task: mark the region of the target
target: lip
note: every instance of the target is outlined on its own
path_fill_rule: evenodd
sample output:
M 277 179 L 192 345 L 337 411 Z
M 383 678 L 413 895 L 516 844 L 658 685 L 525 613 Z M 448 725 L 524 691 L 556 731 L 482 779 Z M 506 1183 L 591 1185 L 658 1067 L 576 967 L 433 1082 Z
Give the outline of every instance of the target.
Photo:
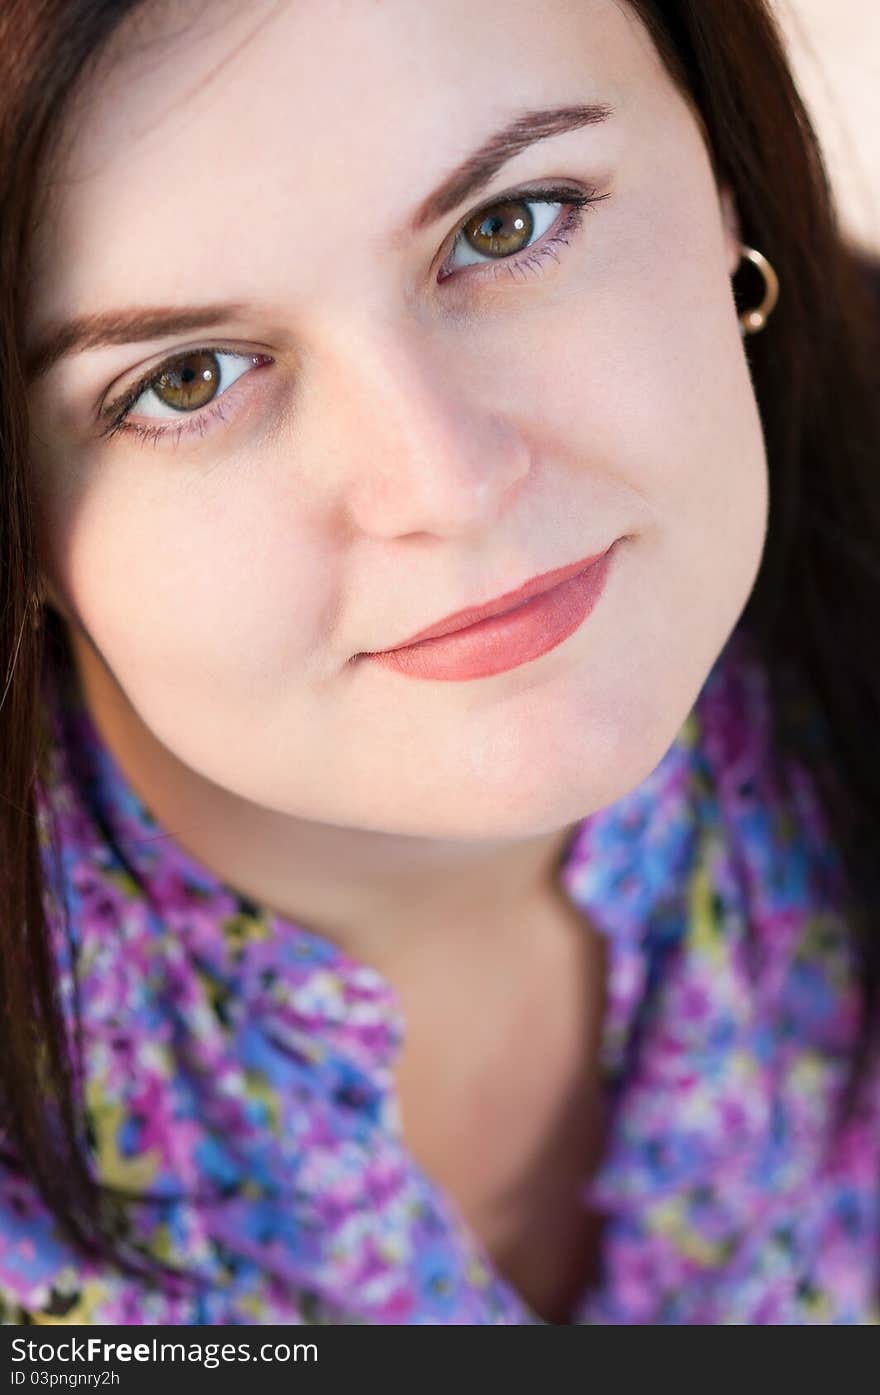
M 390 649 L 376 652 L 387 653 L 402 649 L 431 638 L 441 637 L 517 607 L 533 596 L 547 591 L 590 567 L 607 554 L 610 549 L 588 556 L 568 565 L 536 575 L 518 588 L 505 593 L 484 604 L 461 609 L 448 615 L 432 625 L 424 628 Z
M 489 676 L 523 664 L 559 645 L 582 624 L 601 597 L 618 538 L 604 552 L 593 554 L 568 565 L 535 576 L 520 587 L 479 606 L 462 609 L 421 630 L 401 644 L 387 650 L 366 653 L 358 656 L 412 677 L 458 680 Z

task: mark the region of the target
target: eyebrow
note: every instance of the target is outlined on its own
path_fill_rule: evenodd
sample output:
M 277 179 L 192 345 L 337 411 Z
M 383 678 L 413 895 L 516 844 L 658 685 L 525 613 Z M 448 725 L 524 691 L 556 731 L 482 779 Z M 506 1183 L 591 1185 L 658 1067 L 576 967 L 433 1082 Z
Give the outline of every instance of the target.
M 25 377 L 29 382 L 41 377 L 61 358 L 76 352 L 161 338 L 211 328 L 244 314 L 247 307 L 238 304 L 225 303 L 192 307 L 147 307 L 78 316 L 51 329 L 25 359 Z
M 152 340 L 212 328 L 244 314 L 248 308 L 238 303 L 183 307 L 147 307 L 109 311 L 79 316 L 50 328 L 25 359 L 25 376 L 28 383 L 45 375 L 62 357 L 89 350 Z M 481 146 L 457 165 L 417 207 L 408 231 L 418 233 L 482 189 L 507 162 L 537 141 L 607 120 L 614 112 L 610 104 L 598 102 L 525 110 L 485 140 Z
M 507 162 L 531 145 L 543 139 L 606 121 L 613 113 L 613 107 L 607 103 L 597 102 L 548 108 L 527 109 L 489 137 L 477 150 L 463 160 L 418 207 L 411 224 L 411 231 L 418 232 L 455 208 L 463 201 L 479 192 Z

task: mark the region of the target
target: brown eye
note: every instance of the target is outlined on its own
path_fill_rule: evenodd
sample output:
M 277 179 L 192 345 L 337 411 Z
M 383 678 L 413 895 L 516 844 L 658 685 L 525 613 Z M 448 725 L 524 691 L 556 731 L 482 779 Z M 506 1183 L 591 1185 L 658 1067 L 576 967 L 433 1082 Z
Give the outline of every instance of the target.
M 207 405 L 215 395 L 220 385 L 221 373 L 216 353 L 206 350 L 196 350 L 182 355 L 175 359 L 153 383 L 152 390 L 163 404 L 177 411 L 191 411 Z
M 517 253 L 529 243 L 534 231 L 534 220 L 527 201 L 516 199 L 494 204 L 490 211 L 484 211 L 475 215 L 462 226 L 461 234 L 474 250 L 484 255 L 502 257 Z

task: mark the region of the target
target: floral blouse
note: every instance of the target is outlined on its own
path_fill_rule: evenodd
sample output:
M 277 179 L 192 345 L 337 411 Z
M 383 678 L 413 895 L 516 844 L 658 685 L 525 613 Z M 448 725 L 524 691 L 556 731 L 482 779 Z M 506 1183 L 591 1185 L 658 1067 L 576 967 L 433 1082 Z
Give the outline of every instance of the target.
M 187 855 L 141 803 L 96 731 L 75 684 L 47 678 L 46 705 L 52 736 L 40 797 L 41 837 L 65 1012 L 91 1133 L 94 1175 L 136 1193 L 131 1222 L 141 1244 L 204 1280 L 196 1290 L 134 1278 L 69 1249 L 29 1180 L 0 1170 L 0 1318 L 4 1323 L 205 1324 L 539 1324 L 542 1320 L 497 1271 L 456 1208 L 406 1152 L 392 1075 L 406 1027 L 390 983 L 312 931 L 246 900 Z M 863 1007 L 844 915 L 845 884 L 810 777 L 793 763 L 785 793 L 770 750 L 767 682 L 744 630 L 734 630 L 670 749 L 638 788 L 578 824 L 558 868 L 560 885 L 608 939 L 608 988 L 601 1049 L 609 1123 L 602 1160 L 580 1194 L 603 1218 L 598 1271 L 569 1313 L 572 1324 L 880 1323 L 880 1067 L 872 1066 L 846 1123 L 835 1120 Z

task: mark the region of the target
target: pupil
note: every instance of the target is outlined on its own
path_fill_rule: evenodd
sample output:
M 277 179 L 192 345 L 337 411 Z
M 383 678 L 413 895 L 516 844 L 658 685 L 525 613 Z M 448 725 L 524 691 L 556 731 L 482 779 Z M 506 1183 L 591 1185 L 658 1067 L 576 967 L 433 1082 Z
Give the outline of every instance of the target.
M 485 218 L 479 232 L 484 236 L 494 237 L 499 233 L 504 226 L 505 220 L 503 216 L 496 215 Z M 511 220 L 514 231 L 521 232 L 525 227 L 525 220 L 521 217 L 516 217 Z
M 468 226 L 467 236 L 485 244 L 477 249 L 500 257 L 520 249 L 531 234 L 534 225 L 533 220 L 525 205 L 525 201 L 517 199 L 497 203 L 495 213 L 485 213 L 476 217 Z
M 182 411 L 192 411 L 206 405 L 216 393 L 219 383 L 220 373 L 216 354 L 209 351 L 195 351 L 181 356 L 160 379 L 154 388 L 159 398 L 169 406 Z

